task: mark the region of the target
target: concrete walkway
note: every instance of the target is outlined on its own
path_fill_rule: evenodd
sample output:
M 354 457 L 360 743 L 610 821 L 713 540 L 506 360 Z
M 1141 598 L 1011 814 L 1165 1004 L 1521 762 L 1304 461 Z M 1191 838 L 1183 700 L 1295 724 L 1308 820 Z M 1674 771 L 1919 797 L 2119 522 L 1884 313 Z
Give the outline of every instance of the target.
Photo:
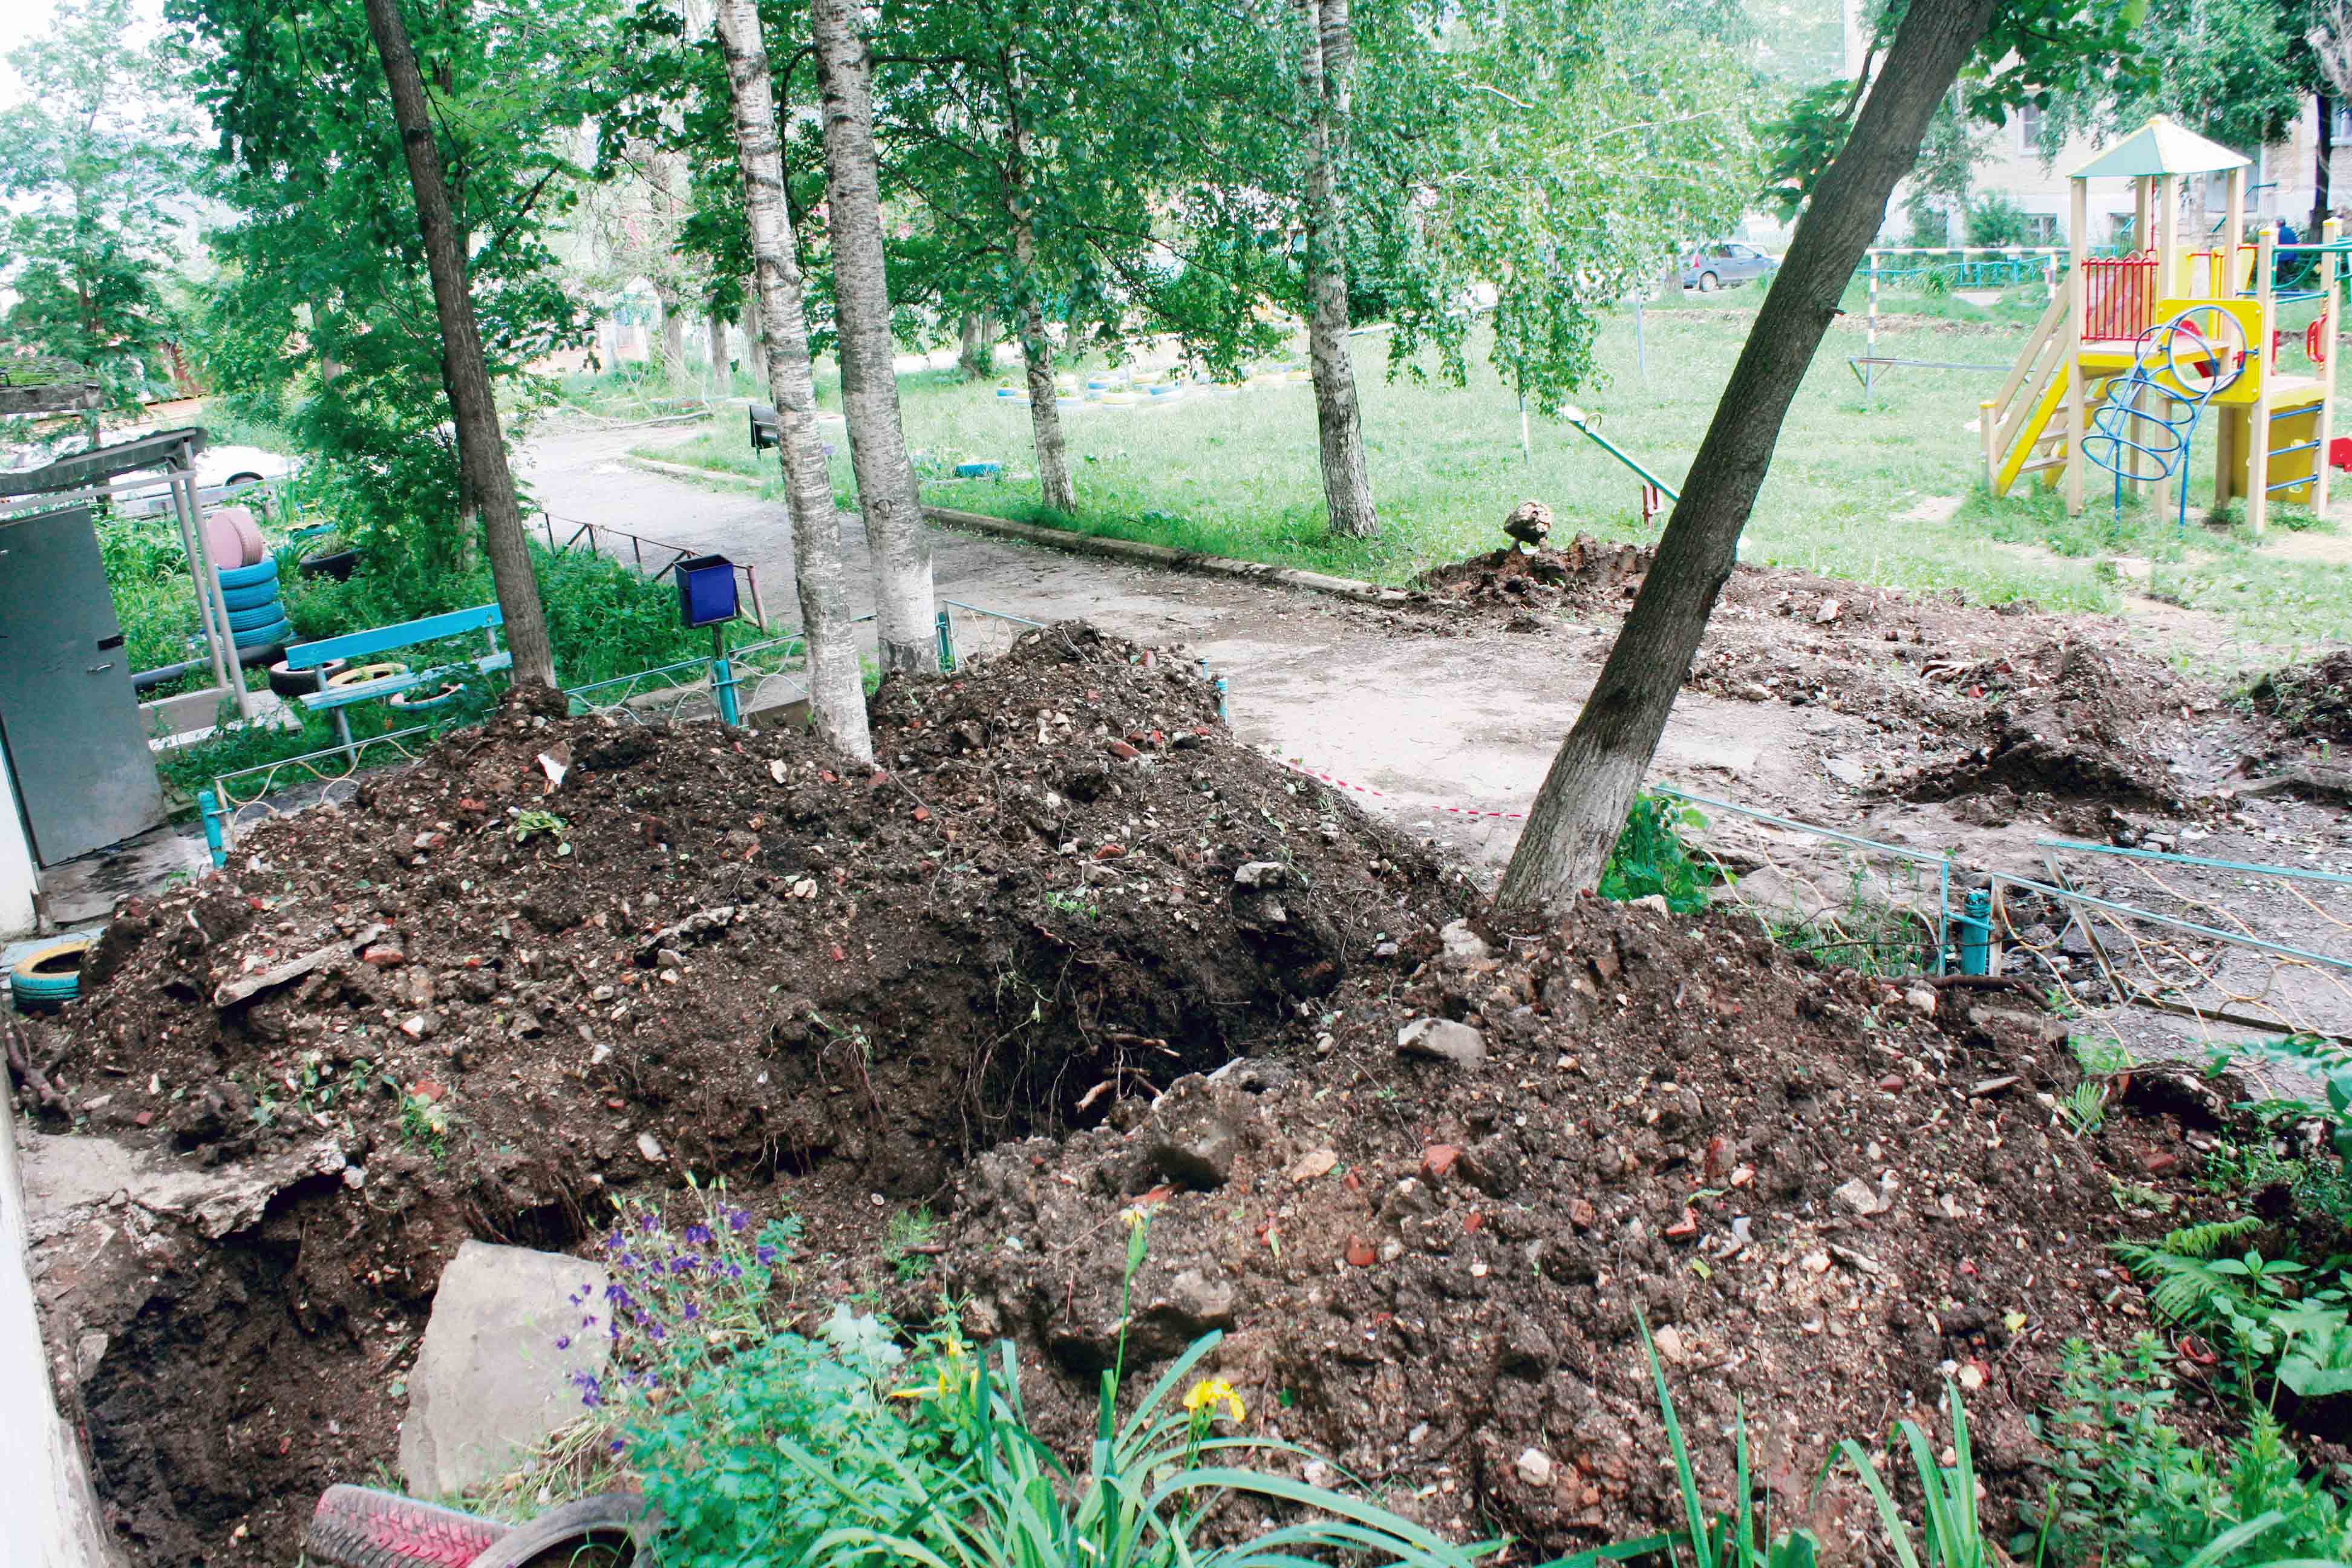
M 1135 639 L 1203 658 L 1229 680 L 1231 721 L 1241 739 L 1374 792 L 1361 801 L 1491 875 L 1509 857 L 1517 822 L 1454 814 L 1524 810 L 1596 674 L 1601 640 L 1483 631 L 1440 637 L 1417 618 L 1304 593 L 1111 563 L 1004 541 L 939 532 L 935 578 L 942 596 L 1036 619 L 1084 618 Z M 552 432 L 529 447 L 521 475 L 549 513 L 717 552 L 756 567 L 772 618 L 793 625 L 789 524 L 782 503 L 638 470 L 617 461 L 646 432 Z M 1817 717 L 1684 692 L 1659 758 L 1664 781 L 1768 807 L 1818 800 L 1824 788 L 1819 756 L 1864 730 L 1860 720 L 1823 712 Z M 863 531 L 855 518 L 845 518 L 856 611 L 872 607 Z

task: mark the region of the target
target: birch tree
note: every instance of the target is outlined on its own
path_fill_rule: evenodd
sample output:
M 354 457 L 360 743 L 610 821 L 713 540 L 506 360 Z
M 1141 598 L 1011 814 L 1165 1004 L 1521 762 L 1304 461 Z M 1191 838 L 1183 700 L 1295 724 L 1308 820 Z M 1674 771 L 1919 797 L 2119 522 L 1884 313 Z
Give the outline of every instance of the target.
M 1301 19 L 1298 80 L 1305 121 L 1304 222 L 1308 297 L 1308 340 L 1322 476 L 1331 531 L 1362 539 L 1378 534 L 1379 525 L 1370 481 L 1354 372 L 1347 344 L 1351 309 L 1344 263 L 1345 199 L 1339 173 L 1350 121 L 1355 50 L 1349 0 L 1294 0 Z
M 827 226 L 831 246 L 841 390 L 860 505 L 873 568 L 881 663 L 885 671 L 937 669 L 931 542 L 903 428 L 898 390 L 872 110 L 870 59 L 849 0 L 811 0 L 811 16 L 820 88 L 827 182 Z
M 754 263 L 754 283 L 785 472 L 803 634 L 806 641 L 812 720 L 822 741 L 862 763 L 873 758 L 858 653 L 847 611 L 840 522 L 814 413 L 814 390 L 796 247 L 787 205 L 775 99 L 756 0 L 719 0 L 716 22 L 724 54 Z

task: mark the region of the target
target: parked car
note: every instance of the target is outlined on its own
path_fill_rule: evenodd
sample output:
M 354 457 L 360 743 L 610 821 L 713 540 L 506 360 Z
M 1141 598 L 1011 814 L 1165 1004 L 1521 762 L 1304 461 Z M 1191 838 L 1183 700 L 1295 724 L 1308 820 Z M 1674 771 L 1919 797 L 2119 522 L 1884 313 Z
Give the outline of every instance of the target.
M 1726 285 L 1742 283 L 1768 277 L 1779 268 L 1779 260 L 1747 244 L 1737 242 L 1721 242 L 1697 247 L 1682 258 L 1681 287 L 1709 292 Z
M 212 446 L 196 457 L 195 476 L 201 504 L 211 506 L 231 499 L 244 499 L 249 505 L 256 498 L 242 495 L 252 487 L 273 485 L 299 472 L 303 460 L 247 445 Z M 168 480 L 132 476 L 117 493 L 118 503 L 133 515 L 153 515 L 169 511 L 173 506 Z

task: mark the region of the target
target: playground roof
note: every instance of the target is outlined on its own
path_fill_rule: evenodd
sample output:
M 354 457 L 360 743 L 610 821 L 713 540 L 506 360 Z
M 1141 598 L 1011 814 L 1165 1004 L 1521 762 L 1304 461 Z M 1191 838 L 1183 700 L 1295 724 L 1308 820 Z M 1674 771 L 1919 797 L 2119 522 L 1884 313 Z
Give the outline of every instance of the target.
M 2077 180 L 2097 177 L 2177 175 L 2232 170 L 2248 166 L 2250 159 L 2176 124 L 2160 114 L 2125 140 L 2105 151 L 2068 175 Z

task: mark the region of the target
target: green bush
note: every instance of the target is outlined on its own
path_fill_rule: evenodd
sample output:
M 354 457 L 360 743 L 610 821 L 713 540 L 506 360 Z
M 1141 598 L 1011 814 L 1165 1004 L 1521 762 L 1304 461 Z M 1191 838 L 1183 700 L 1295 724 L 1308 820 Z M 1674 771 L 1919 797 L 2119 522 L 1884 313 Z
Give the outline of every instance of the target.
M 1674 913 L 1692 914 L 1708 907 L 1708 889 L 1718 880 L 1712 866 L 1694 854 L 1683 834 L 1705 827 L 1706 818 L 1696 807 L 1669 795 L 1648 792 L 1636 798 L 1603 870 L 1598 889 L 1602 897 L 1625 902 L 1652 895 L 1663 896 Z
M 2030 218 L 2008 194 L 1996 191 L 1988 193 L 1969 205 L 1966 215 L 1966 233 L 1969 245 L 1993 247 L 2026 246 L 2032 243 Z
M 2287 1444 L 2278 1423 L 2266 1409 L 2254 1408 L 2251 1427 L 2220 1459 L 2183 1437 L 2165 1418 L 2175 1400 L 2168 1348 L 2144 1333 L 2127 1352 L 2095 1352 L 2078 1340 L 2063 1348 L 2057 1395 L 2033 1426 L 2049 1451 L 2052 1481 L 2043 1498 L 2026 1510 L 2029 1529 L 2012 1543 L 2012 1551 L 2044 1562 L 2104 1564 L 2104 1568 L 2233 1568 L 2284 1560 L 2341 1562 L 2352 1553 L 2352 1512 L 2338 1476 L 2310 1472 Z M 2232 1533 L 2252 1531 L 2217 1554 L 2206 1555 Z

